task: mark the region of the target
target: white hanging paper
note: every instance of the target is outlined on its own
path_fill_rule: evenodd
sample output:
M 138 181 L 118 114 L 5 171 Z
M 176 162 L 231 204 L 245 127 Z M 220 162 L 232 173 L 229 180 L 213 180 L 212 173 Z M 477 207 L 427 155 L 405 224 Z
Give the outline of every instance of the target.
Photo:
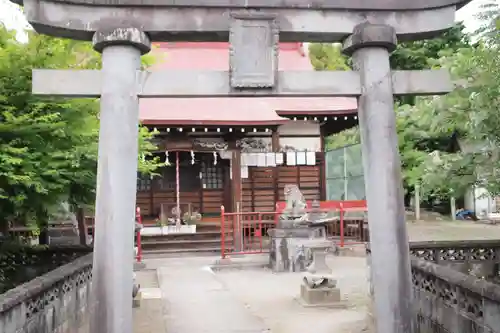
M 219 155 L 221 159 L 231 159 L 232 155 L 232 152 L 230 151 L 219 151 Z
M 286 161 L 288 166 L 295 166 L 296 164 L 296 152 L 287 152 L 286 155 Z
M 307 152 L 306 155 L 307 155 L 306 157 L 307 161 L 307 165 L 316 165 L 316 153 L 314 152 Z
M 248 153 L 241 153 L 241 165 L 243 166 L 247 166 L 248 164 Z
M 246 166 L 241 166 L 241 178 L 244 179 L 248 178 L 248 167 Z
M 284 157 L 282 152 L 278 152 L 280 153 L 275 153 L 275 164 L 278 165 L 283 165 L 284 161 Z
M 248 156 L 248 161 L 247 166 L 257 166 L 258 164 L 257 158 L 258 158 L 257 154 L 255 153 L 249 153 Z
M 296 164 L 299 165 L 306 165 L 306 152 L 304 151 L 298 151 L 300 152 L 296 152 Z
M 266 166 L 271 167 L 275 167 L 276 165 L 276 154 L 274 153 L 266 153 Z
M 267 166 L 266 161 L 266 154 L 264 153 L 256 153 L 257 157 L 257 166 L 261 167 L 265 167 Z

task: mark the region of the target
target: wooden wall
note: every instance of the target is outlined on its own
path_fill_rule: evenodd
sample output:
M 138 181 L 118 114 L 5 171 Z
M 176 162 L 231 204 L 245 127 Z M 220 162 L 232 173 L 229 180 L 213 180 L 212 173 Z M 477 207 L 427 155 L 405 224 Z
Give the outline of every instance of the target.
M 242 210 L 248 212 L 254 211 L 269 212 L 275 211 L 275 205 L 277 201 L 285 201 L 284 190 L 285 185 L 292 184 L 298 185 L 306 200 L 320 200 L 323 186 L 322 175 L 322 153 L 317 153 L 316 166 L 288 166 L 266 167 L 249 167 L 248 178 L 242 179 Z M 192 210 L 196 210 L 203 214 L 216 215 L 220 214 L 220 207 L 229 205 L 225 201 L 231 190 L 231 184 L 224 184 L 224 189 L 199 189 L 195 191 L 180 191 L 181 210 L 185 212 L 187 203 L 192 203 Z M 137 192 L 137 204 L 141 209 L 142 215 L 150 217 L 155 217 L 159 216 L 161 204 L 166 205 L 170 209 L 174 207 L 176 202 L 175 190 L 159 190 L 154 181 L 149 188 Z
M 247 212 L 254 211 L 274 212 L 276 202 L 285 200 L 284 193 L 284 189 L 285 185 L 294 184 L 298 185 L 306 200 L 320 200 L 322 183 L 321 170 L 320 163 L 314 166 L 296 166 L 260 167 L 249 167 L 248 178 L 242 179 L 243 203 L 242 210 Z
M 191 209 L 202 213 L 203 214 L 216 214 L 220 213 L 220 208 L 223 203 L 223 189 L 204 189 L 206 190 L 187 192 L 180 192 L 180 197 L 181 209 L 183 212 L 187 210 L 187 204 L 191 204 Z M 137 191 L 137 206 L 141 208 L 141 211 L 144 216 L 154 217 L 158 217 L 161 211 L 161 205 L 164 204 L 164 209 L 171 210 L 176 204 L 176 200 L 175 191 Z

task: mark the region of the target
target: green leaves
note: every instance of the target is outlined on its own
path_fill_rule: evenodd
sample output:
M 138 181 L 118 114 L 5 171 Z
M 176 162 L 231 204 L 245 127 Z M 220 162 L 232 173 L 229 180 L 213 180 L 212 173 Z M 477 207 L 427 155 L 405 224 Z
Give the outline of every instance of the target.
M 315 70 L 348 70 L 351 68 L 348 64 L 348 58 L 341 53 L 341 44 L 321 43 L 316 44 L 309 44 L 309 53 L 311 62 Z
M 488 38 L 482 40 L 473 47 L 459 49 L 454 52 L 438 59 L 439 65 L 449 70 L 457 84 L 455 90 L 448 95 L 430 98 L 419 98 L 411 111 L 423 119 L 420 127 L 426 127 L 430 136 L 436 137 L 442 135 L 457 139 L 461 150 L 454 152 L 439 152 L 439 159 L 436 159 L 437 149 L 432 151 L 418 164 L 413 167 L 409 181 L 413 183 L 420 182 L 426 193 L 447 193 L 451 190 L 459 195 L 463 194 L 472 185 L 484 187 L 494 195 L 500 193 L 500 182 L 497 178 L 500 173 L 500 133 L 500 112 L 500 63 L 498 38 Z M 407 151 L 402 151 L 404 156 Z
M 61 202 L 66 201 L 73 205 L 93 204 L 95 193 L 98 137 L 99 131 L 99 105 L 97 100 L 37 97 L 31 94 L 31 72 L 33 68 L 76 69 L 98 69 L 101 63 L 99 54 L 93 51 L 90 43 L 61 39 L 57 39 L 30 32 L 28 43 L 22 44 L 15 39 L 15 35 L 0 25 L 0 229 L 8 222 L 27 224 L 37 223 L 42 224 L 48 217 L 48 212 Z M 151 156 L 150 152 L 156 148 L 151 142 L 155 134 L 142 127 L 139 133 L 141 155 Z M 139 159 L 139 171 L 147 173 L 153 172 L 158 163 L 152 158 L 146 161 Z M 151 62 L 151 58 L 145 60 L 145 65 Z
M 473 163 L 485 164 L 482 154 L 457 152 L 456 138 L 483 142 L 485 138 L 479 138 L 477 132 L 478 126 L 490 126 L 490 130 L 483 129 L 481 133 L 490 132 L 495 134 L 500 127 L 500 119 L 492 109 L 494 96 L 498 96 L 499 66 L 492 68 L 495 62 L 483 53 L 490 49 L 483 46 L 471 47 L 469 37 L 462 32 L 464 25 L 458 24 L 437 39 L 400 43 L 390 58 L 391 68 L 401 70 L 417 70 L 443 67 L 449 69 L 455 79 L 466 83 L 466 88 L 459 87 L 451 94 L 440 97 L 418 97 L 410 96 L 396 99 L 396 117 L 399 145 L 403 170 L 403 180 L 406 188 L 411 191 L 414 185 L 420 183 L 425 195 L 449 194 L 450 188 L 457 193 L 463 193 L 469 185 L 477 182 L 477 170 Z M 347 70 L 350 60 L 341 54 L 339 46 L 328 44 L 314 44 L 310 46 L 311 63 L 318 70 Z M 353 128 L 327 138 L 326 144 L 328 150 L 359 142 L 359 128 Z

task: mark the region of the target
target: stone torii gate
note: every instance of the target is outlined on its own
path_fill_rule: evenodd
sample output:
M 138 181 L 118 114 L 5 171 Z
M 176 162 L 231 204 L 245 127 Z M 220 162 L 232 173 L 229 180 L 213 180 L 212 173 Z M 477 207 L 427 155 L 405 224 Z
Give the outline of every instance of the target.
M 102 71 L 33 70 L 33 94 L 101 98 L 101 120 L 96 208 L 96 229 L 93 286 L 97 299 L 91 320 L 91 333 L 132 333 L 131 305 L 133 228 L 136 189 L 138 98 L 158 97 L 271 96 L 356 96 L 358 101 L 372 251 L 372 271 L 377 329 L 381 333 L 412 333 L 411 286 L 409 256 L 393 99 L 394 95 L 447 94 L 452 88 L 448 74 L 444 71 L 390 71 L 389 53 L 395 49 L 398 40 L 414 40 L 436 36 L 452 26 L 456 9 L 466 4 L 467 0 L 140 0 L 24 0 L 23 5 L 28 20 L 38 32 L 54 36 L 93 41 L 94 48 L 103 54 Z M 140 71 L 140 55 L 150 51 L 150 41 L 230 41 L 230 72 L 210 71 Z M 354 72 L 278 72 L 278 42 L 344 42 L 344 53 L 353 56 Z

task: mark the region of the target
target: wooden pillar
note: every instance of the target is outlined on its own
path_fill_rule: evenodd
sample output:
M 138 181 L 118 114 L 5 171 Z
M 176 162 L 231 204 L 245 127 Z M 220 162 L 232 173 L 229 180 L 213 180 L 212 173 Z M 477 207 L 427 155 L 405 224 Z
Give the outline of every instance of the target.
M 326 191 L 326 156 L 325 137 L 325 133 L 324 129 L 320 124 L 320 138 L 321 158 L 319 167 L 320 169 L 320 200 L 324 202 L 327 198 Z
M 279 166 L 275 166 L 273 169 L 273 176 L 274 198 L 274 204 L 276 204 L 279 200 L 280 195 L 279 194 Z M 274 128 L 272 131 L 271 144 L 272 151 L 276 153 L 280 151 L 280 144 L 278 128 Z
M 87 227 L 85 221 L 85 212 L 83 208 L 79 207 L 77 210 L 76 215 L 78 227 L 80 243 L 80 245 L 87 245 L 87 234 L 88 232 Z
M 231 184 L 231 172 L 230 167 L 231 167 L 227 160 L 224 160 L 224 171 L 223 178 L 224 176 L 223 197 L 223 204 L 226 209 L 231 209 L 233 205 Z M 200 190 L 201 194 L 202 190 Z
M 231 181 L 232 199 L 232 211 L 235 212 L 237 207 L 238 203 L 242 204 L 242 190 L 241 167 L 241 153 L 240 149 L 235 149 L 236 147 L 232 149 L 231 160 L 231 171 L 232 177 Z
M 280 150 L 280 144 L 279 133 L 277 128 L 274 128 L 272 131 L 272 136 L 271 141 L 272 151 L 275 152 L 279 152 Z

